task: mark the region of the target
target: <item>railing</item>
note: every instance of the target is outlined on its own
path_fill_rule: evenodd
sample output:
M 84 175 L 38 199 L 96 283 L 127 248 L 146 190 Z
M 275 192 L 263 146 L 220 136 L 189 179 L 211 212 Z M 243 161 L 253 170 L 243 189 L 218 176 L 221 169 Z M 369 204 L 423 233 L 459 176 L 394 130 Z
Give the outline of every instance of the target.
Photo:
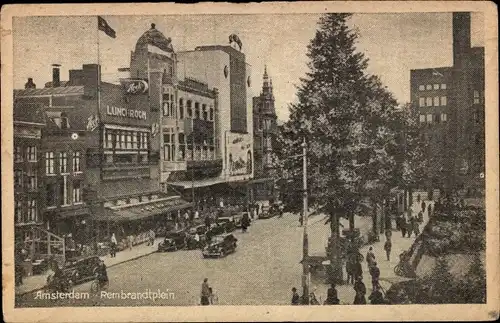
M 46 230 L 39 227 L 32 227 L 33 233 L 33 237 L 39 237 L 24 242 L 24 247 L 27 243 L 29 247 L 29 256 L 33 261 L 36 258 L 49 259 L 51 258 L 55 260 L 60 264 L 64 264 L 66 258 L 65 255 L 65 243 L 64 238 L 58 236 Z

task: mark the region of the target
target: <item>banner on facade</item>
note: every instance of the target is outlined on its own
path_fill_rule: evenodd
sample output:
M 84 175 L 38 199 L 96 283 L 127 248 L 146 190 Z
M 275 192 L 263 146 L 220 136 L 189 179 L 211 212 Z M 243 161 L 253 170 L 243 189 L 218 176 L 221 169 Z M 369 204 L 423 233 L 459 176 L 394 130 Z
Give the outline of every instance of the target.
M 226 154 L 227 167 L 230 176 L 248 175 L 252 175 L 253 166 L 252 137 L 248 134 L 226 133 Z

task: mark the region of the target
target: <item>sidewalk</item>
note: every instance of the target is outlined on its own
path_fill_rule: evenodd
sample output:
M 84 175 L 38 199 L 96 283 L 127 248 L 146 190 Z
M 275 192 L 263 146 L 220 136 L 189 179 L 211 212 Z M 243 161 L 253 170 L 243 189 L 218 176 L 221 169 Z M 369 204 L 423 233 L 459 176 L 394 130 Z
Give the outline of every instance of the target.
M 399 254 L 410 248 L 415 239 L 415 236 L 403 238 L 400 231 L 393 231 L 392 238 L 392 248 L 390 257 L 390 261 L 387 261 L 384 246 L 386 239 L 384 234 L 380 234 L 380 241 L 364 246 L 359 251 L 365 258 L 370 246 L 373 248 L 377 264 L 380 270 L 380 284 L 386 292 L 394 282 L 404 280 L 404 278 L 397 276 L 394 272 L 394 268 L 399 262 Z M 355 294 L 352 283 L 351 285 L 344 284 L 337 287 L 339 297 L 341 303 L 352 304 Z M 372 291 L 371 277 L 368 270 L 366 261 L 362 261 L 363 275 L 363 281 L 367 289 L 366 297 L 368 302 L 368 297 Z M 315 292 L 317 298 L 325 299 L 329 286 L 325 284 L 321 284 L 317 283 L 312 285 L 310 290 Z M 420 203 L 415 200 L 412 206 L 412 213 L 415 215 L 421 210 Z M 424 221 L 420 226 L 421 232 L 428 220 L 427 210 L 424 214 Z M 432 204 L 434 208 L 434 201 L 425 200 L 426 205 Z M 359 227 L 360 222 L 356 222 L 356 227 Z M 344 267 L 344 279 L 346 278 L 345 269 Z M 365 230 L 364 226 L 361 230 Z M 370 225 L 371 227 L 371 218 Z
M 149 246 L 145 243 L 135 246 L 131 250 L 127 249 L 117 253 L 113 258 L 108 255 L 100 258 L 104 260 L 105 265 L 109 268 L 117 265 L 143 257 L 155 252 L 158 247 L 158 243 L 165 238 L 156 238 L 153 246 Z M 37 291 L 43 288 L 46 283 L 47 277 L 51 272 L 49 271 L 41 275 L 29 276 L 23 278 L 23 284 L 19 286 L 15 287 L 15 295 L 21 295 Z

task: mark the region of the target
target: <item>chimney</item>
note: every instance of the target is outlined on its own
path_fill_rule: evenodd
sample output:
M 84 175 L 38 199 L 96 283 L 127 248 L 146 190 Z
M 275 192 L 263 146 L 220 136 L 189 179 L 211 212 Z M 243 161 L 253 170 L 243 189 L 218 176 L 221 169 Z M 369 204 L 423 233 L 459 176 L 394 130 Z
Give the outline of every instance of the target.
M 52 64 L 52 87 L 60 87 L 60 64 Z
M 26 82 L 25 84 L 25 89 L 35 89 L 36 87 L 36 83 L 35 85 L 32 78 L 28 78 L 27 84 Z
M 471 47 L 471 16 L 470 12 L 454 12 L 453 15 L 452 25 L 453 31 L 453 66 L 460 66 L 463 59 L 470 51 Z
M 92 99 L 97 98 L 97 93 L 100 82 L 100 65 L 94 64 L 84 64 L 82 69 L 83 71 L 83 76 L 84 94 L 87 98 Z

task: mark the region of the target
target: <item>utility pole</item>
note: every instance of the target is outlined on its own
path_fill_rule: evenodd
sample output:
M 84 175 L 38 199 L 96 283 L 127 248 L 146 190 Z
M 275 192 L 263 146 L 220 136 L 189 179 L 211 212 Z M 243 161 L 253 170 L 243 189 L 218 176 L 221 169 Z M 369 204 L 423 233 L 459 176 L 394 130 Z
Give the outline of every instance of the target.
M 307 155 L 306 142 L 305 137 L 302 144 L 303 152 L 302 154 L 303 158 L 303 221 L 304 228 L 303 235 L 303 279 L 303 295 L 305 304 L 309 304 L 309 275 L 308 252 L 308 234 L 307 230 L 308 224 L 308 204 L 307 181 Z

